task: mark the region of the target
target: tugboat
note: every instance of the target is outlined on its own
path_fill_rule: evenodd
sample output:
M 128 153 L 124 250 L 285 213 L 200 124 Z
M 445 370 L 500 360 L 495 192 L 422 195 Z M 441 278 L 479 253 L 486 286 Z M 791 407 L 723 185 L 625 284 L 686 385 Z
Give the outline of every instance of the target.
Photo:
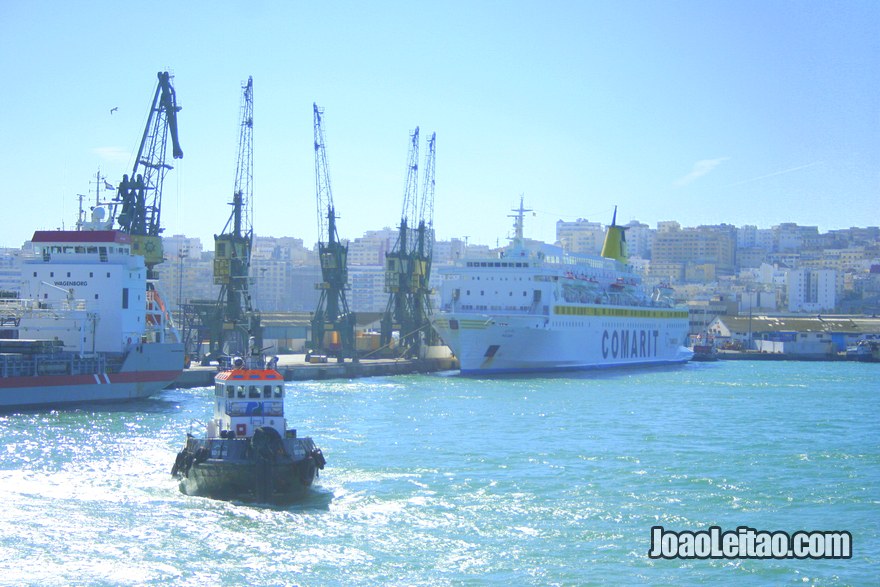
M 177 455 L 171 474 L 180 481 L 180 489 L 184 494 L 265 503 L 284 503 L 301 496 L 311 485 L 325 465 L 325 457 L 310 437 L 298 438 L 295 429 L 288 429 L 284 413 L 284 379 L 276 369 L 277 356 L 265 361 L 261 352 L 253 352 L 247 357 L 233 357 L 230 365 L 215 376 L 214 417 L 207 423 L 204 438 L 197 438 L 188 432 L 185 446 Z

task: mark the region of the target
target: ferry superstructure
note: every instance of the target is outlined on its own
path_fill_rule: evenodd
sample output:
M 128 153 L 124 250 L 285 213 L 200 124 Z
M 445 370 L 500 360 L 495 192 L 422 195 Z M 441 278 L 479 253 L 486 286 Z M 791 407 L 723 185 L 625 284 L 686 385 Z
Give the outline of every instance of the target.
M 442 280 L 439 307 L 432 319 L 432 326 L 457 357 L 463 374 L 488 374 L 591 369 L 643 365 L 669 365 L 687 362 L 693 353 L 685 347 L 688 328 L 688 310 L 674 306 L 670 289 L 661 286 L 648 292 L 627 259 L 624 227 L 616 226 L 616 213 L 607 231 L 601 256 L 572 255 L 559 247 L 526 241 L 523 237 L 523 207 L 521 202 L 514 223 L 515 235 L 510 245 L 495 256 L 462 260 L 453 268 L 440 268 Z
M 20 299 L 0 300 L 0 321 L 7 338 L 0 339 L 0 409 L 19 407 L 54 407 L 67 404 L 126 400 L 146 397 L 163 389 L 177 378 L 183 369 L 184 352 L 157 291 L 148 282 L 144 256 L 133 253 L 131 235 L 117 230 L 75 230 L 36 231 L 32 239 L 32 248 L 23 254 Z

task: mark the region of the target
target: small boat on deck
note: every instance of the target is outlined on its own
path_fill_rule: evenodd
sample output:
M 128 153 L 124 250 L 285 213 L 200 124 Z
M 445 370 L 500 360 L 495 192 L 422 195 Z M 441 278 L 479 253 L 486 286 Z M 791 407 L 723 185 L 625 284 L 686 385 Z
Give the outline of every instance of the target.
M 284 413 L 285 390 L 283 377 L 276 369 L 277 357 L 265 361 L 260 353 L 244 358 L 238 357 L 215 377 L 214 415 L 205 427 L 205 436 L 199 439 L 188 432 L 185 446 L 178 454 L 171 472 L 180 482 L 180 489 L 182 493 L 221 499 L 234 499 L 264 503 L 282 503 L 296 499 L 308 489 L 325 465 L 325 457 L 310 437 L 298 437 L 295 429 L 288 429 Z

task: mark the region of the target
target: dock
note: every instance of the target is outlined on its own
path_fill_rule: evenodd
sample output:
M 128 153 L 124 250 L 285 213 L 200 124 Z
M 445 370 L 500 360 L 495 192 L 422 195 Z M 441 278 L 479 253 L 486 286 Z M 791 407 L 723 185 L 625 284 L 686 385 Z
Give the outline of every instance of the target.
M 845 353 L 793 353 L 775 352 L 771 353 L 752 350 L 719 350 L 716 357 L 720 360 L 739 360 L 762 361 L 859 361 L 859 357 L 848 355 Z
M 284 377 L 285 381 L 305 381 L 335 379 L 346 379 L 376 376 L 400 375 L 455 370 L 460 367 L 456 358 L 398 359 L 362 359 L 357 363 L 347 360 L 341 364 L 331 358 L 325 363 L 306 363 L 304 354 L 292 354 L 290 355 L 278 355 L 277 371 Z M 194 365 L 185 370 L 168 388 L 188 388 L 210 386 L 214 384 L 214 378 L 218 371 L 218 365 L 201 366 Z

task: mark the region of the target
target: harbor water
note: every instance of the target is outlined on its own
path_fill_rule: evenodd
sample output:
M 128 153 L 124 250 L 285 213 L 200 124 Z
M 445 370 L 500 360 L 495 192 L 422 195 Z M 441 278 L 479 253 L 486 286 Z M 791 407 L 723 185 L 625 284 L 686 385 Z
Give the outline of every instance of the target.
M 310 494 L 294 506 L 270 507 L 184 496 L 168 473 L 194 419 L 204 421 L 211 413 L 211 388 L 169 390 L 134 404 L 0 414 L 0 585 L 634 585 L 638 584 L 877 585 L 880 568 L 880 370 L 870 363 L 720 362 L 659 369 L 524 377 L 466 378 L 453 373 L 288 383 L 287 411 L 290 425 L 322 447 L 328 463 Z M 648 556 L 653 525 L 676 531 L 746 526 L 767 531 L 834 530 L 852 533 L 852 559 L 653 559 Z

